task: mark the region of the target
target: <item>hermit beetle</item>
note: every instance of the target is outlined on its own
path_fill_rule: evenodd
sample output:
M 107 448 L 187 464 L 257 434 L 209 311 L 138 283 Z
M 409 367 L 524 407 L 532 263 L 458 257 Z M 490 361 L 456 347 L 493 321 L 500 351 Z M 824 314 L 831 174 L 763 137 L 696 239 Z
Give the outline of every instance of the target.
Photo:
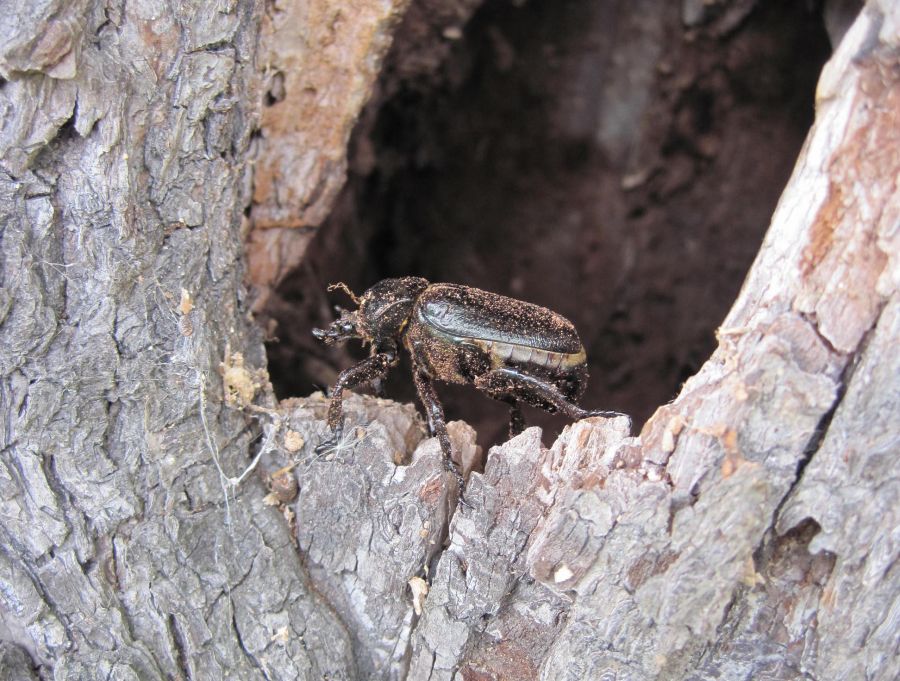
M 524 421 L 519 405 L 521 401 L 552 413 L 557 411 L 575 420 L 593 416 L 620 416 L 619 412 L 583 410 L 575 403 L 585 389 L 588 376 L 585 351 L 572 323 L 561 315 L 536 305 L 470 287 L 446 283 L 434 284 L 416 276 L 380 280 L 359 298 L 343 283 L 330 286 L 329 290 L 342 289 L 359 308 L 353 312 L 337 308 L 341 316 L 326 329 L 313 329 L 313 336 L 327 344 L 358 338 L 372 346 L 369 358 L 340 373 L 332 390 L 327 423 L 336 438 L 319 446 L 320 451 L 334 445 L 342 427 L 342 397 L 345 389 L 383 379 L 390 368 L 398 363 L 399 344 L 411 354 L 415 386 L 425 409 L 430 433 L 438 438 L 448 468 L 462 487 L 462 477 L 451 461 L 451 445 L 441 404 L 433 387 L 433 380 L 473 385 L 494 399 L 510 404 L 510 436 L 524 430 Z

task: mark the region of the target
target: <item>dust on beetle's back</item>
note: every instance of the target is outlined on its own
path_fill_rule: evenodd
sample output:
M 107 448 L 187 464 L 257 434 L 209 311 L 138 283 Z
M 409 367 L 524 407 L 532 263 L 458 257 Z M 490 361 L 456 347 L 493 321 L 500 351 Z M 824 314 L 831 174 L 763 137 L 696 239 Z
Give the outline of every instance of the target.
M 566 378 L 584 367 L 586 359 L 584 349 L 573 325 L 565 318 L 543 307 L 474 288 L 450 284 L 436 284 L 430 286 L 419 296 L 413 309 L 405 343 L 410 351 L 424 360 L 434 377 L 448 382 L 467 383 L 472 377 L 500 367 L 517 367 L 530 374 L 543 376 L 553 381 Z

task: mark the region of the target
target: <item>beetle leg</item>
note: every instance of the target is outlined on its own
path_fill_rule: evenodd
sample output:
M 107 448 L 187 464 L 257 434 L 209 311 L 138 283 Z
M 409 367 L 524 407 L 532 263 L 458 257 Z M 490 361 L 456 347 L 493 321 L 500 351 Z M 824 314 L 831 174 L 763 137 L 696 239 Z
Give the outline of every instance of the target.
M 607 410 L 588 410 L 585 416 L 579 418 L 597 417 L 601 417 L 612 418 L 622 416 L 628 417 L 630 422 L 631 417 L 624 413 L 615 411 Z
M 510 439 L 523 432 L 526 426 L 519 399 L 515 395 L 516 389 L 514 384 L 505 376 L 493 371 L 477 377 L 473 382 L 476 388 L 487 394 L 491 398 L 508 404 L 510 408 L 509 435 Z
M 478 378 L 475 383 L 476 387 L 498 396 L 502 394 L 522 396 L 529 395 L 537 398 L 573 420 L 578 420 L 594 416 L 602 416 L 611 417 L 624 415 L 618 412 L 597 410 L 593 411 L 583 409 L 567 399 L 553 383 L 506 368 L 500 368 Z
M 525 420 L 519 404 L 517 400 L 513 400 L 510 409 L 510 420 L 509 429 L 510 437 L 513 437 L 523 432 L 525 428 Z
M 443 453 L 445 468 L 453 474 L 457 482 L 461 498 L 465 483 L 462 474 L 452 459 L 452 448 L 446 425 L 443 409 L 439 401 L 431 379 L 424 370 L 416 366 L 414 370 L 414 382 L 420 399 L 425 409 L 431 435 L 437 437 Z
M 444 413 L 430 378 L 423 369 L 417 368 L 414 373 L 414 380 L 417 391 L 425 409 L 428 422 L 430 435 L 438 437 L 442 449 L 448 456 L 450 453 L 450 444 L 446 429 Z
M 510 408 L 509 437 L 512 438 L 523 432 L 525 428 L 525 421 L 518 399 L 507 394 L 495 396 L 495 398 L 508 404 Z
M 385 377 L 391 367 L 396 361 L 396 352 L 379 352 L 356 365 L 341 372 L 333 388 L 328 415 L 328 425 L 333 430 L 337 427 L 341 419 L 343 391 L 347 389 Z
M 386 394 L 384 384 L 387 374 L 387 369 L 383 373 L 377 376 L 370 381 L 373 392 L 377 398 L 385 398 Z M 384 352 L 384 349 L 373 345 L 370 354 L 372 356 Z M 395 360 L 392 365 L 396 364 Z
M 395 364 L 398 358 L 395 351 L 385 351 L 376 353 L 360 363 L 341 372 L 332 390 L 327 422 L 330 429 L 334 433 L 334 437 L 318 446 L 315 451 L 320 452 L 333 446 L 339 438 L 342 428 L 342 407 L 343 391 L 361 384 L 384 378 L 391 366 Z

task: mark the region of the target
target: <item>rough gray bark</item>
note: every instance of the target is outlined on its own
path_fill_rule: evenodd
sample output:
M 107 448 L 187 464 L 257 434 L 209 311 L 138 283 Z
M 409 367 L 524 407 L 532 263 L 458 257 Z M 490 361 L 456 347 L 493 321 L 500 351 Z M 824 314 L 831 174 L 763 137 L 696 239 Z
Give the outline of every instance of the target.
M 349 397 L 347 433 L 335 449 L 316 456 L 327 403 L 319 396 L 273 404 L 262 367 L 266 363 L 241 290 L 241 220 L 250 199 L 248 152 L 262 88 L 256 54 L 262 8 L 253 2 L 174 10 L 145 1 L 110 8 L 84 1 L 6 11 L 0 43 L 2 265 L 0 297 L 0 677 L 19 679 L 295 678 L 302 679 L 895 678 L 899 675 L 898 478 L 900 287 L 900 160 L 900 8 L 873 1 L 845 37 L 820 82 L 817 121 L 740 297 L 721 328 L 719 348 L 673 403 L 662 407 L 635 437 L 624 419 L 591 419 L 570 426 L 548 450 L 534 428 L 489 453 L 482 473 L 472 472 L 463 505 L 412 408 L 372 398 Z M 451 435 L 470 467 L 479 459 L 471 429 L 457 423 Z M 257 451 L 273 491 L 254 474 L 242 476 Z
M 2 288 L 0 292 L 0 584 L 0 625 L 2 678 L 94 679 L 353 678 L 351 637 L 325 602 L 310 590 L 287 524 L 263 502 L 264 486 L 252 476 L 235 491 L 224 479 L 245 469 L 257 432 L 252 418 L 225 404 L 220 365 L 230 353 L 243 353 L 248 366 L 264 366 L 261 342 L 247 316 L 242 285 L 241 218 L 248 201 L 248 147 L 257 116 L 260 83 L 255 58 L 263 3 L 50 2 L 4 3 L 0 55 L 2 130 L 0 134 L 0 223 L 2 227 Z

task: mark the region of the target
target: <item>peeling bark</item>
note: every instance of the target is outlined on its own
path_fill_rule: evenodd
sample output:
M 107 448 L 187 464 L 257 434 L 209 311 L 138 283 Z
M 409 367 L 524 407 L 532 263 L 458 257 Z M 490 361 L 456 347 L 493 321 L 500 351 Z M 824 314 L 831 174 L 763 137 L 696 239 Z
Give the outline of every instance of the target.
M 327 216 L 337 193 L 346 180 L 347 144 L 360 111 L 369 98 L 384 55 L 390 45 L 394 28 L 408 6 L 408 0 L 388 2 L 361 0 L 353 3 L 291 2 L 268 4 L 262 18 L 259 59 L 265 83 L 259 138 L 253 153 L 257 157 L 250 210 L 253 228 L 246 240 L 250 277 L 262 294 L 256 305 L 262 305 L 269 290 L 300 262 L 314 230 Z
M 872 1 L 848 31 L 820 81 L 816 121 L 742 291 L 719 331 L 719 347 L 697 375 L 633 437 L 627 419 L 589 419 L 569 426 L 548 450 L 534 427 L 480 458 L 472 429 L 453 423 L 450 435 L 472 469 L 463 503 L 413 407 L 362 396 L 348 396 L 345 438 L 321 455 L 327 403 L 320 395 L 275 404 L 242 285 L 242 222 L 251 198 L 251 143 L 264 87 L 257 42 L 265 10 L 251 1 L 197 8 L 48 2 L 28 13 L 14 10 L 0 32 L 0 107 L 6 113 L 0 136 L 0 348 L 0 674 L 3 678 L 276 679 L 898 678 L 898 452 L 900 412 L 900 243 L 900 8 Z M 341 108 L 351 121 L 359 103 Z
M 339 191 L 345 183 L 349 163 L 347 149 L 353 128 L 375 90 L 391 90 L 400 79 L 410 79 L 435 70 L 457 39 L 463 25 L 482 0 L 393 0 L 389 3 L 361 0 L 351 3 L 305 3 L 293 1 L 267 6 L 261 28 L 261 56 L 265 86 L 259 136 L 254 153 L 257 159 L 250 213 L 252 228 L 247 237 L 248 278 L 256 294 L 253 311 L 262 311 L 272 290 L 302 261 L 312 238 L 331 210 Z M 394 77 L 375 82 L 389 48 L 393 46 L 395 56 Z

